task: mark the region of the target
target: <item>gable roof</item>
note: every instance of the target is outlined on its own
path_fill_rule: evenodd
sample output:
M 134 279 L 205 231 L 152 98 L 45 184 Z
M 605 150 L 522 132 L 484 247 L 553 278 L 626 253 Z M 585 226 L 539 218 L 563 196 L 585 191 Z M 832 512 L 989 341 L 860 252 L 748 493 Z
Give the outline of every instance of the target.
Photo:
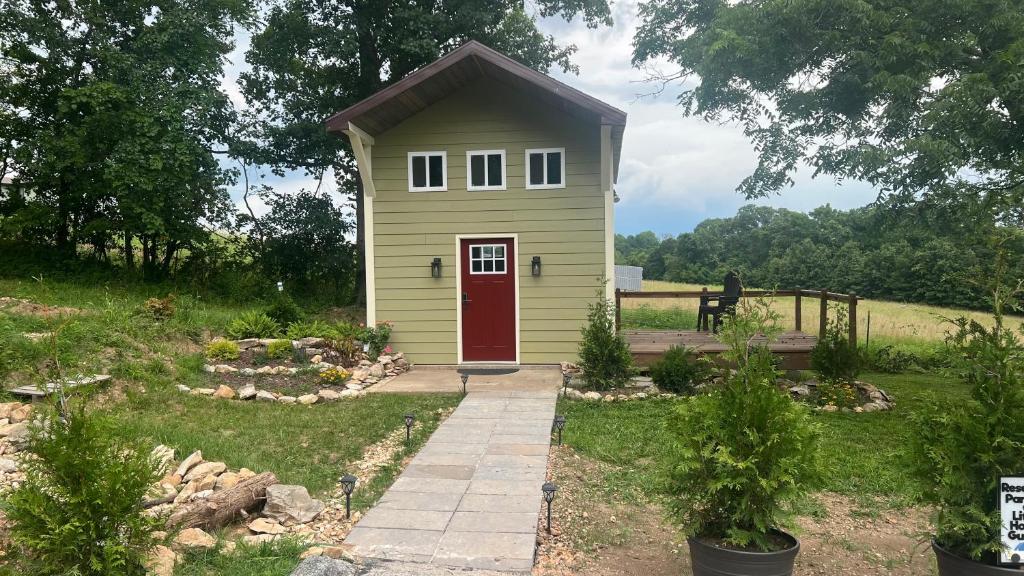
M 585 122 L 601 125 L 610 125 L 613 151 L 613 165 L 617 174 L 623 134 L 626 121 L 626 113 L 553 78 L 530 68 L 472 39 L 439 59 L 411 73 L 404 78 L 327 119 L 326 124 L 328 131 L 341 132 L 348 129 L 350 123 L 373 136 L 384 132 L 479 78 L 485 78 L 503 83 L 533 96 L 545 103 Z

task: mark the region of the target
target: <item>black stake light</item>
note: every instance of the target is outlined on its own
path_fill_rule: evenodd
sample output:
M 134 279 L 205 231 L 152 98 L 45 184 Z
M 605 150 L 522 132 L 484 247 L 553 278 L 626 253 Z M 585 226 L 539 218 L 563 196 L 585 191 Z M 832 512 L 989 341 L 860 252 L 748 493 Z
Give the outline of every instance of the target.
M 411 427 L 413 426 L 415 419 L 415 415 L 410 413 L 411 414 L 405 414 L 404 418 L 407 435 L 407 443 L 411 437 Z
M 464 396 L 467 394 L 467 384 L 469 377 L 468 373 L 463 372 L 461 375 L 462 388 L 462 392 Z
M 564 415 L 556 415 L 553 422 L 553 428 L 557 430 L 558 436 L 558 446 L 562 446 L 562 432 L 564 428 L 566 423 L 566 419 Z
M 345 474 L 340 480 L 341 485 L 346 499 L 346 519 L 350 518 L 351 499 L 351 495 L 354 490 L 357 481 L 356 477 L 350 474 Z
M 547 503 L 547 531 L 549 535 L 551 532 L 551 504 L 554 498 L 557 489 L 556 485 L 550 482 L 545 482 L 542 487 L 545 502 Z
M 568 385 L 571 383 L 572 375 L 570 372 L 567 371 L 563 373 L 563 397 L 566 396 Z

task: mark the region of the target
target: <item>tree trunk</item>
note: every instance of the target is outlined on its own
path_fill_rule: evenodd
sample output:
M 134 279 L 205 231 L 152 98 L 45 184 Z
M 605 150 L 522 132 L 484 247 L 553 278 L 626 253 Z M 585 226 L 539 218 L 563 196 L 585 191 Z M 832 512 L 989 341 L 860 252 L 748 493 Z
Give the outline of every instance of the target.
M 178 248 L 178 242 L 175 240 L 168 240 L 163 260 L 161 266 L 162 275 L 165 277 L 169 276 L 171 265 Z
M 265 501 L 267 487 L 279 483 L 272 472 L 265 472 L 239 483 L 235 487 L 216 492 L 207 499 L 182 506 L 170 515 L 166 524 L 169 529 L 198 527 L 208 531 L 223 527 L 235 520 L 241 511 L 251 510 Z
M 134 269 L 135 265 L 133 241 L 133 236 L 130 232 L 124 231 L 124 241 L 123 254 L 126 268 L 130 269 Z

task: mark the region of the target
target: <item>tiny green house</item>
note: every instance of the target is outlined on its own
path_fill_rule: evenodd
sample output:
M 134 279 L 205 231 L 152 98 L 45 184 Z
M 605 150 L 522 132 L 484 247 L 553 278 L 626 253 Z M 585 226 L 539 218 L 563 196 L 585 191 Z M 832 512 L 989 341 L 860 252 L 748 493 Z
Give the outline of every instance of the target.
M 417 364 L 505 363 L 522 364 L 554 363 L 574 358 L 587 307 L 600 293 L 612 297 L 613 259 L 613 201 L 626 113 L 501 55 L 474 40 L 376 94 L 329 118 L 328 130 L 348 135 L 356 158 L 364 194 L 367 323 L 394 322 L 393 344 Z

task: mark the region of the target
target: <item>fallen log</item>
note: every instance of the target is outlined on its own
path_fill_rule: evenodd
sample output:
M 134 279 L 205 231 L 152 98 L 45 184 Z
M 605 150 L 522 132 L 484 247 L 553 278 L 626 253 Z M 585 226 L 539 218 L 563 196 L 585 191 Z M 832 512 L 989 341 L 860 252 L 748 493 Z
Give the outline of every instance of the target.
M 265 472 L 239 483 L 233 487 L 216 492 L 207 499 L 184 505 L 172 513 L 166 523 L 168 528 L 201 528 L 205 530 L 213 530 L 229 524 L 243 513 L 255 507 L 266 499 L 266 490 L 269 486 L 279 483 L 272 472 Z
M 143 508 L 146 509 L 152 508 L 156 506 L 170 503 L 174 501 L 176 497 L 176 493 L 170 495 L 154 499 L 147 500 L 143 501 Z

